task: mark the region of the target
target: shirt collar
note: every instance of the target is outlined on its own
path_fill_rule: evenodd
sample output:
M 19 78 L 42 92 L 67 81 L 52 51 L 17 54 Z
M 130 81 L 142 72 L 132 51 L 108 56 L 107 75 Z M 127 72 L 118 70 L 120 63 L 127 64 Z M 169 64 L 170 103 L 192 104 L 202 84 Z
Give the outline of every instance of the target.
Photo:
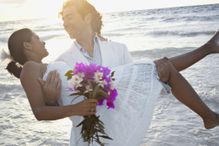
M 75 44 L 78 49 L 82 52 L 87 52 L 86 49 L 82 48 L 80 44 L 76 41 L 75 40 Z M 98 42 L 98 38 L 96 34 L 95 33 L 93 40 L 94 44 L 94 48 L 95 50 L 95 46 L 96 46 Z

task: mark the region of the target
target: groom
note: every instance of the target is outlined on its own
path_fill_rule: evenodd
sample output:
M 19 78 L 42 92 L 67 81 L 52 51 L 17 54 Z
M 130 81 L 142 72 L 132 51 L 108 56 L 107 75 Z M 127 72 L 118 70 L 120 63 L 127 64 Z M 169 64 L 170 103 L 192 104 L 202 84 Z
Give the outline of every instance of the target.
M 133 62 L 130 53 L 125 45 L 117 42 L 107 40 L 101 36 L 102 18 L 99 12 L 89 3 L 85 0 L 69 0 L 64 3 L 61 14 L 63 21 L 63 25 L 65 30 L 69 34 L 70 38 L 75 39 L 69 49 L 58 57 L 57 61 L 62 61 L 66 62 L 69 66 L 73 67 L 76 62 L 90 63 L 94 63 L 100 65 L 106 66 L 111 68 L 112 67 L 118 66 L 126 64 Z M 206 56 L 210 54 L 219 52 L 219 46 L 217 42 L 219 38 L 219 32 L 217 32 L 213 38 L 209 40 L 206 44 L 192 51 L 182 55 L 170 58 L 169 60 L 176 70 L 180 71 L 187 68 L 200 60 Z M 168 80 L 168 76 L 169 70 L 168 63 L 165 63 L 164 58 L 155 62 L 157 66 L 157 70 L 161 81 L 165 82 Z M 51 79 L 49 83 L 47 83 L 47 88 L 44 88 L 44 84 L 42 82 L 42 87 L 45 93 L 52 92 L 56 90 L 56 89 L 51 90 L 53 83 Z M 54 73 L 51 73 L 50 76 L 54 76 L 51 78 L 56 81 Z M 51 86 L 50 91 L 48 91 L 48 84 Z M 54 99 L 55 102 L 58 99 Z
M 93 6 L 85 0 L 69 0 L 64 3 L 63 8 L 61 14 L 63 21 L 64 28 L 71 38 L 75 39 L 69 49 L 58 57 L 57 61 L 62 61 L 66 62 L 69 66 L 73 67 L 76 62 L 90 63 L 94 63 L 100 65 L 106 66 L 111 68 L 112 67 L 118 66 L 126 64 L 133 62 L 130 53 L 125 45 L 117 42 L 107 40 L 101 36 L 102 18 L 101 16 Z M 186 54 L 171 58 L 168 59 L 178 71 L 180 71 L 190 66 L 203 58 L 209 54 L 219 52 L 219 45 L 217 45 L 216 41 L 219 37 L 219 33 L 217 33 L 212 39 L 202 46 Z M 166 82 L 168 78 L 169 68 L 165 61 L 159 60 L 155 62 L 157 66 L 158 73 L 161 81 Z M 48 91 L 48 83 L 45 89 L 43 83 L 42 87 L 45 93 L 52 92 L 56 90 L 55 89 Z M 53 74 L 50 74 L 54 80 L 56 80 Z M 50 84 L 52 88 L 53 81 L 50 80 Z
M 130 53 L 125 45 L 117 42 L 107 40 L 101 36 L 102 18 L 99 12 L 89 3 L 85 0 L 68 0 L 64 3 L 61 14 L 63 21 L 63 25 L 65 30 L 69 34 L 70 38 L 75 39 L 69 49 L 58 57 L 56 61 L 62 61 L 66 62 L 69 66 L 73 67 L 76 62 L 93 63 L 109 67 L 113 67 L 133 62 Z M 169 59 L 178 72 L 189 67 L 195 63 L 202 59 L 206 56 L 213 53 L 219 53 L 219 45 L 216 43 L 219 38 L 219 31 L 209 41 L 202 46 L 192 51 L 185 54 L 170 58 Z M 160 80 L 166 82 L 168 74 L 168 64 L 163 63 L 162 59 L 155 62 L 157 66 L 157 69 Z M 41 82 L 43 88 L 45 92 L 52 92 L 57 89 L 51 89 L 53 83 L 50 79 L 50 83 L 47 83 L 47 87 L 45 90 L 43 86 L 44 84 Z M 49 75 L 55 80 L 54 72 Z M 50 91 L 45 91 L 49 89 L 48 88 L 48 84 L 52 85 L 51 86 Z
M 125 45 L 117 42 L 107 40 L 101 37 L 102 18 L 99 12 L 89 3 L 85 0 L 68 0 L 63 6 L 62 12 L 60 13 L 62 17 L 65 30 L 69 34 L 70 38 L 75 39 L 70 48 L 57 59 L 58 60 L 66 62 L 68 65 L 73 66 L 75 61 L 76 62 L 95 63 L 101 65 L 111 67 L 117 66 L 133 62 L 132 61 L 132 58 Z M 195 63 L 209 54 L 214 53 L 219 53 L 219 48 L 215 41 L 215 39 L 219 36 L 218 32 L 210 41 L 199 48 L 191 52 L 175 57 L 169 59 L 176 69 L 180 71 L 190 66 Z M 160 69 L 161 79 L 162 81 L 162 72 L 165 72 L 165 67 L 162 68 L 164 69 Z
M 111 67 L 131 63 L 132 59 L 125 45 L 120 43 L 109 41 L 101 37 L 102 17 L 91 4 L 84 0 L 68 0 L 63 6 L 61 14 L 64 23 L 63 24 L 64 28 L 71 38 L 75 40 L 67 51 L 60 56 L 59 56 L 57 60 L 66 62 L 68 65 L 73 66 L 75 62 L 94 63 L 100 65 Z

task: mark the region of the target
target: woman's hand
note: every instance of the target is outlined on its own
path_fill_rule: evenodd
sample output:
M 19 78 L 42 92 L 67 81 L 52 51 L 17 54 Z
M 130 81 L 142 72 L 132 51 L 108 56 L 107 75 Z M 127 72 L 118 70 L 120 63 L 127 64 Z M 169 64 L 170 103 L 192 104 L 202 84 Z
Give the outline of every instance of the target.
M 44 95 L 44 99 L 46 104 L 49 105 L 57 105 L 57 100 L 59 99 L 61 91 L 61 81 L 59 77 L 59 74 L 55 71 L 51 71 L 48 75 L 46 80 L 41 80 L 43 79 L 39 78 L 38 81 L 40 84 L 42 88 Z
M 75 113 L 74 115 L 83 116 L 94 115 L 96 113 L 96 109 L 97 101 L 96 99 L 86 99 L 74 105 L 74 109 Z

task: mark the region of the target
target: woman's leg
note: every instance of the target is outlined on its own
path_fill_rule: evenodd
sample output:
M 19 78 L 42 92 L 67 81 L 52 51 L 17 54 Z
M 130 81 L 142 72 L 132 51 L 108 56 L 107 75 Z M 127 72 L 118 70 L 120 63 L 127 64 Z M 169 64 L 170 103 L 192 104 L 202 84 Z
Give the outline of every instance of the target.
M 195 112 L 196 113 L 203 119 L 205 128 L 209 129 L 219 125 L 219 115 L 214 112 L 210 109 L 208 107 L 200 98 L 199 96 L 191 86 L 181 74 L 179 73 L 168 59 L 162 59 L 157 62 L 155 62 L 157 66 L 157 67 L 159 71 L 159 67 L 164 66 L 165 66 L 168 68 L 165 70 L 169 71 L 162 76 L 166 76 L 166 82 L 170 85 L 172 89 L 171 89 L 174 96 L 185 105 Z M 166 63 L 168 65 L 162 65 Z
M 185 54 L 170 58 L 169 59 L 172 63 L 176 69 L 177 71 L 181 71 L 189 67 L 195 63 L 202 59 L 206 56 L 212 53 L 219 53 L 219 43 L 218 45 L 219 37 L 219 32 L 217 32 L 207 43 L 202 46 L 198 48 L 193 51 L 189 52 Z

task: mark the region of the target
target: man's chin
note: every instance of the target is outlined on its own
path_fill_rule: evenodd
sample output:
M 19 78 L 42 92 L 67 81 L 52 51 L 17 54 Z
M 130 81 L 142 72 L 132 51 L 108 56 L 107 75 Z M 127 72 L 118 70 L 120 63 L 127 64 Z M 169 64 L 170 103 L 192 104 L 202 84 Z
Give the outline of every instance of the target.
M 75 39 L 75 35 L 71 33 L 68 33 L 68 34 L 71 39 Z
M 75 38 L 73 35 L 70 35 L 68 36 L 72 39 L 76 39 Z

